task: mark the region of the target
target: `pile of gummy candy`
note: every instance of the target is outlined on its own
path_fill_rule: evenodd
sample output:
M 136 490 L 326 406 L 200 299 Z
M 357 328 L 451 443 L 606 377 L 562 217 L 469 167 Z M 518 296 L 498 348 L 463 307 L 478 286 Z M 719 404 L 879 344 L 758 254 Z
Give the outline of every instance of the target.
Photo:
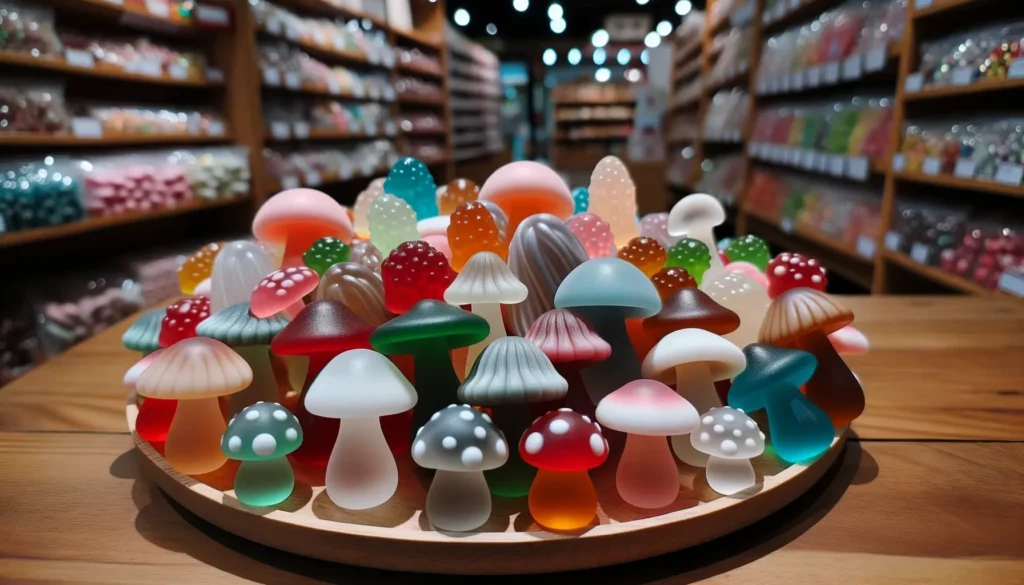
M 435 528 L 463 532 L 481 527 L 491 514 L 491 495 L 528 498 L 529 511 L 539 525 L 556 530 L 578 529 L 593 523 L 599 503 L 589 472 L 613 456 L 617 492 L 628 504 L 653 511 L 671 506 L 680 494 L 679 461 L 704 471 L 710 488 L 726 496 L 756 489 L 758 480 L 750 459 L 773 455 L 787 462 L 808 462 L 821 455 L 865 406 L 860 383 L 836 352 L 866 351 L 866 339 L 849 326 L 854 315 L 825 293 L 826 273 L 816 260 L 786 253 L 772 258 L 764 241 L 747 235 L 720 246 L 712 231 L 726 219 L 721 203 L 704 193 L 685 197 L 670 211 L 636 220 L 635 187 L 622 160 L 608 156 L 595 168 L 589 187 L 572 192 L 553 170 L 535 162 L 515 162 L 499 169 L 480 187 L 462 178 L 438 189 L 424 163 L 405 157 L 346 208 L 318 190 L 292 189 L 268 199 L 252 222 L 255 240 L 208 244 L 185 262 L 179 273 L 183 298 L 165 309 L 146 313 L 125 333 L 124 346 L 145 356 L 127 372 L 124 382 L 142 398 L 135 426 L 138 437 L 153 444 L 175 471 L 189 476 L 210 473 L 236 459 L 234 495 L 247 506 L 274 506 L 289 498 L 296 480 L 293 465 L 324 469 L 327 496 L 342 509 L 367 509 L 382 505 L 395 495 L 400 480 L 395 459 L 409 455 L 425 475 L 433 472 L 424 512 Z

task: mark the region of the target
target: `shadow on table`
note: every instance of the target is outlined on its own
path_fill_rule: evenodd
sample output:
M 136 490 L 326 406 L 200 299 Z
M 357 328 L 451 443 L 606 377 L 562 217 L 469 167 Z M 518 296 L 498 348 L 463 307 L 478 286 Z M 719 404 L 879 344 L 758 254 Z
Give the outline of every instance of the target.
M 556 575 L 486 576 L 488 584 L 521 583 L 526 579 L 533 582 L 591 580 L 602 583 L 640 584 L 672 577 L 673 584 L 690 583 L 724 573 L 757 560 L 790 543 L 812 527 L 834 507 L 849 486 L 869 483 L 878 476 L 877 462 L 861 448 L 854 435 L 830 470 L 806 493 L 778 512 L 748 527 L 716 540 L 681 551 L 630 563 Z M 139 478 L 133 450 L 117 457 L 110 470 L 114 476 L 136 479 L 132 492 L 137 507 L 136 530 L 154 545 L 188 555 L 205 564 L 254 582 L 270 584 L 282 583 L 281 572 L 267 571 L 265 565 L 292 574 L 297 582 L 309 580 L 350 585 L 356 583 L 408 583 L 413 579 L 420 583 L 479 583 L 480 576 L 416 575 L 337 564 L 286 553 L 239 538 L 206 522 L 169 499 L 155 485 Z M 169 530 L 189 531 L 182 539 L 170 534 Z M 196 531 L 235 553 L 231 554 L 194 532 Z

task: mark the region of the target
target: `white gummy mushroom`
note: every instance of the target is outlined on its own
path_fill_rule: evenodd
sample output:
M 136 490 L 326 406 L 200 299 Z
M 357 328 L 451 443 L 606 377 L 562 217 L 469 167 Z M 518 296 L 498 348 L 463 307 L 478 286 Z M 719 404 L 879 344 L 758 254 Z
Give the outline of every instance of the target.
M 756 482 L 756 476 L 749 460 L 762 454 L 765 446 L 765 436 L 756 423 L 741 410 L 728 407 L 712 409 L 701 417 L 700 426 L 690 436 L 693 448 L 709 456 L 706 469 L 706 477 L 709 486 L 718 493 L 725 495 L 732 495 L 754 486 Z
M 725 211 L 720 201 L 711 195 L 700 193 L 696 193 L 685 197 L 675 204 L 670 212 L 668 222 L 668 234 L 674 236 L 683 236 L 698 240 L 705 244 L 711 253 L 711 265 L 702 278 L 702 282 L 713 280 L 725 272 L 723 264 L 717 253 L 717 246 L 713 229 L 726 221 Z
M 266 276 L 275 270 L 272 263 L 261 245 L 245 240 L 240 240 L 227 243 L 214 262 L 210 286 L 211 312 L 215 313 L 235 304 L 249 301 L 254 287 Z
M 412 447 L 412 459 L 421 467 L 437 470 L 427 494 L 425 513 L 431 524 L 438 529 L 462 532 L 476 529 L 486 522 L 491 512 L 491 495 L 483 472 L 501 467 L 508 458 L 509 448 L 504 435 L 486 414 L 477 411 L 467 405 L 451 405 L 432 415 L 429 421 L 417 431 Z
M 342 420 L 337 440 L 326 469 L 326 492 L 335 505 L 348 509 L 368 509 L 382 504 L 393 496 L 398 486 L 397 465 L 381 429 L 379 417 L 405 412 L 415 406 L 418 397 L 412 386 L 390 360 L 375 351 L 357 348 L 343 353 L 329 362 L 309 388 L 304 404 L 310 414 Z

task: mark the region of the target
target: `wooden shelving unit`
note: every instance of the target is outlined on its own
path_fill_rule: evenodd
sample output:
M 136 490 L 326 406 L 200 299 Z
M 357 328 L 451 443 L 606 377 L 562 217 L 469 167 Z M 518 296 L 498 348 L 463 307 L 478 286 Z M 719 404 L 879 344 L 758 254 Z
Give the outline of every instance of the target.
M 552 98 L 554 109 L 554 128 L 551 157 L 554 167 L 567 172 L 589 173 L 605 155 L 618 153 L 623 159 L 626 143 L 632 131 L 636 102 L 634 85 L 627 83 L 598 83 L 588 81 L 559 85 L 553 91 Z

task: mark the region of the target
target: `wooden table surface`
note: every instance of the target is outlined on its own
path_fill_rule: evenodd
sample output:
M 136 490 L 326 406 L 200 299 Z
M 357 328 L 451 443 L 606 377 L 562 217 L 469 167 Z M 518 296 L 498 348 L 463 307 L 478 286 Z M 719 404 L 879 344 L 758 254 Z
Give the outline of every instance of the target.
M 867 408 L 837 466 L 811 492 L 773 516 L 728 537 L 683 552 L 571 576 L 606 583 L 822 584 L 840 577 L 845 584 L 1024 584 L 1024 304 L 1008 299 L 961 297 L 852 297 L 843 300 L 858 315 L 856 323 L 872 341 L 872 352 L 847 360 L 866 386 Z M 0 391 L 0 583 L 192 584 L 255 583 L 410 583 L 410 575 L 336 565 L 276 552 L 224 533 L 170 503 L 151 483 L 139 476 L 132 440 L 125 427 L 122 375 L 137 357 L 119 346 L 126 322 L 80 345 Z M 481 578 L 417 576 L 415 581 L 481 583 Z M 524 578 L 486 578 L 488 583 L 521 583 Z

